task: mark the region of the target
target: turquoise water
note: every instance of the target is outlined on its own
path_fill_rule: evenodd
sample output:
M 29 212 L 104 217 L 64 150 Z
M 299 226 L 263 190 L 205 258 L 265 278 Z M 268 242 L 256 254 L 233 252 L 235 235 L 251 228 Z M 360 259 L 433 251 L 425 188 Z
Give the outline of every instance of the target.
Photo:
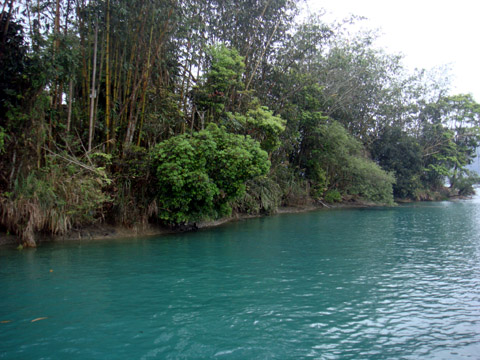
M 480 198 L 469 201 L 416 204 L 394 208 L 320 211 L 248 220 L 194 233 L 132 240 L 51 244 L 27 251 L 0 249 L 0 327 L 0 359 L 362 359 L 480 359 Z

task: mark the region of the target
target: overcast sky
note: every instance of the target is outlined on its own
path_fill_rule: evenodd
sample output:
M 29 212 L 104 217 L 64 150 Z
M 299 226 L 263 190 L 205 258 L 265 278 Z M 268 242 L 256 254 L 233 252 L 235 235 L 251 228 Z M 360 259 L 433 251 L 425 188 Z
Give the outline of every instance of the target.
M 380 28 L 383 34 L 378 43 L 382 47 L 393 53 L 402 53 L 405 57 L 404 64 L 411 68 L 423 68 L 427 69 L 447 65 L 451 68 L 452 93 L 471 93 L 477 102 L 480 102 L 480 0 L 405 0 L 401 1 L 381 0 L 307 0 L 309 11 L 314 11 L 323 8 L 327 11 L 327 20 L 339 20 L 353 14 L 367 17 L 369 19 L 363 22 L 364 26 L 370 28 Z

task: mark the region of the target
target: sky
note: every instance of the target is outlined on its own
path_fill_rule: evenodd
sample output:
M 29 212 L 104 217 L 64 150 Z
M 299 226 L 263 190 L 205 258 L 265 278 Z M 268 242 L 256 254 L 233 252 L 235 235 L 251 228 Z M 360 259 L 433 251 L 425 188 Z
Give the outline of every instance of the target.
M 480 0 L 474 0 L 395 0 L 307 0 L 308 11 L 314 12 L 323 8 L 326 12 L 325 17 L 326 21 L 335 20 L 340 20 L 352 14 L 367 17 L 362 23 L 365 28 L 374 29 L 379 28 L 382 35 L 378 42 L 379 46 L 394 54 L 400 53 L 404 55 L 404 63 L 408 68 L 431 69 L 438 67 L 449 66 L 452 89 L 451 94 L 466 93 L 471 93 L 477 102 L 480 102 Z

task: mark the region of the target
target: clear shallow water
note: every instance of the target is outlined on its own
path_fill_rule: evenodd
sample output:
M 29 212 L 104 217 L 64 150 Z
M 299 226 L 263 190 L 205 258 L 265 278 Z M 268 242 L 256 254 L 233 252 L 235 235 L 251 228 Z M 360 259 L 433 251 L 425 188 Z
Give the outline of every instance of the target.
M 480 359 L 480 197 L 470 201 L 416 204 L 389 209 L 322 211 L 249 220 L 195 233 L 134 240 L 43 245 L 39 249 L 19 252 L 9 249 L 0 249 L 0 321 L 10 321 L 0 324 L 0 359 L 367 359 Z

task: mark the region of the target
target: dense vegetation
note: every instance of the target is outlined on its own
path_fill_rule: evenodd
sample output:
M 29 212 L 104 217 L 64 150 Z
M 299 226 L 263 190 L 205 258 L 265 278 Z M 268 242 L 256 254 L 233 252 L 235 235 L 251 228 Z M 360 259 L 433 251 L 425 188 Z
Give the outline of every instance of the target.
M 469 194 L 476 179 L 465 168 L 472 162 L 479 140 L 480 105 L 469 95 L 449 95 L 447 83 L 425 71 L 409 73 L 402 67 L 402 59 L 375 47 L 374 33 L 349 34 L 347 30 L 354 19 L 333 24 L 323 23 L 321 16 L 300 17 L 296 0 L 149 0 L 5 0 L 0 15 L 0 227 L 19 236 L 24 243 L 34 247 L 36 232 L 63 233 L 72 228 L 100 221 L 114 222 L 129 226 L 151 222 L 175 225 L 224 216 L 233 212 L 272 213 L 281 205 L 299 205 L 317 201 L 327 203 L 353 200 L 391 205 L 395 199 L 435 199 L 442 196 Z

